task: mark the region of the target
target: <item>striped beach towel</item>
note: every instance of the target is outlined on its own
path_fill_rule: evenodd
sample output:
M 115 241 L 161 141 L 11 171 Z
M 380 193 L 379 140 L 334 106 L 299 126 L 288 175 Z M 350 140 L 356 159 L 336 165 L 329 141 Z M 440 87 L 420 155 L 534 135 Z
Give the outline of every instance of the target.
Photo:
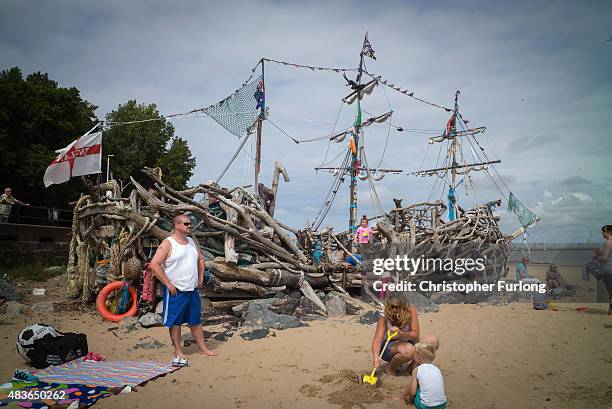
M 140 362 L 136 361 L 106 361 L 102 362 L 86 361 L 80 358 L 64 364 L 50 367 L 33 373 L 39 380 L 44 382 L 97 385 L 110 387 L 135 386 L 161 375 L 174 371 L 179 368 L 173 367 L 168 363 L 149 361 Z

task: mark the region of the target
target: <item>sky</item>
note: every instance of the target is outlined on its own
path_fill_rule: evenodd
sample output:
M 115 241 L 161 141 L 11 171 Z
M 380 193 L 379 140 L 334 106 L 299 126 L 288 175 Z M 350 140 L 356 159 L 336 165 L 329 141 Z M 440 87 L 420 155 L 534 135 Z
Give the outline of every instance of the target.
M 457 191 L 462 208 L 492 200 L 503 199 L 497 210 L 503 231 L 509 234 L 521 226 L 514 215 L 507 212 L 507 198 L 510 191 L 540 218 L 527 237 L 528 243 L 601 241 L 601 225 L 612 224 L 612 114 L 612 3 L 608 1 L 528 1 L 506 2 L 470 1 L 289 2 L 133 1 L 126 2 L 34 1 L 4 0 L 0 17 L 0 69 L 19 66 L 25 74 L 42 70 L 62 86 L 76 86 L 84 98 L 97 106 L 99 119 L 129 99 L 156 104 L 163 115 L 207 107 L 232 94 L 251 74 L 251 70 L 262 57 L 294 63 L 330 67 L 356 67 L 366 30 L 377 60 L 366 59 L 367 69 L 425 100 L 452 107 L 456 90 L 460 90 L 459 108 L 471 126 L 486 126 L 486 134 L 476 137 L 489 159 L 503 161 L 488 171 L 494 178 L 473 171 Z M 266 101 L 270 121 L 264 122 L 261 180 L 269 186 L 276 159 L 286 168 L 291 181 L 280 185 L 275 217 L 297 228 L 313 221 L 334 178 L 328 173 L 313 170 L 341 153 L 348 145 L 322 141 L 296 144 L 273 125 L 297 139 L 317 138 L 352 125 L 356 107 L 340 103 L 349 90 L 341 74 L 265 63 Z M 444 129 L 449 113 L 418 102 L 381 85 L 363 101 L 363 110 L 375 115 L 393 110 L 392 123 L 373 126 L 365 130 L 366 154 L 371 167 L 403 169 L 408 172 L 435 167 L 440 145 L 428 145 L 428 137 Z M 186 139 L 198 163 L 190 184 L 216 179 L 241 141 L 210 119 L 205 117 L 173 120 L 177 135 Z M 447 197 L 442 185 L 433 179 L 389 174 L 374 186 L 384 209 L 393 207 L 392 198 L 402 198 L 406 204 Z M 253 182 L 252 137 L 220 183 L 227 187 Z M 324 225 L 333 225 L 338 232 L 348 227 L 348 182 L 343 183 Z M 367 181 L 359 184 L 359 214 L 378 215 Z M 471 161 L 472 150 L 465 146 L 464 157 Z

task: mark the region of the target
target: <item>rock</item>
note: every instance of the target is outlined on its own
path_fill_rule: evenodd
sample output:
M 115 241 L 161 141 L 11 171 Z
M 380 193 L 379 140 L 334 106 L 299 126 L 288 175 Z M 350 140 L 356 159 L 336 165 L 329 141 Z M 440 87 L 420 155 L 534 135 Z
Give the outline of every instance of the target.
M 249 303 L 250 302 L 245 302 L 231 307 L 233 314 L 237 316 L 237 317 L 241 317 L 244 310 Z
M 472 291 L 474 292 L 470 292 L 466 293 L 465 298 L 465 303 L 468 304 L 474 304 L 483 303 L 487 301 L 491 296 L 492 295 L 488 292 L 482 291 Z
M 499 306 L 507 305 L 508 303 L 507 299 L 500 293 L 492 293 L 482 304 L 492 305 Z
M 202 325 L 208 326 L 221 324 L 226 323 L 236 323 L 240 322 L 240 318 L 233 315 L 225 314 L 217 314 L 219 315 L 204 317 L 202 319 Z
M 298 298 L 294 298 L 287 296 L 283 298 L 279 298 L 272 303 L 268 308 L 271 311 L 278 314 L 292 315 L 295 309 L 298 305 L 301 300 Z
M 139 323 L 138 318 L 134 317 L 124 317 L 119 323 L 119 329 L 126 333 L 128 333 L 141 328 L 140 324 Z
M 145 314 L 138 320 L 140 324 L 142 327 L 147 328 L 161 326 L 163 325 L 163 318 L 159 315 L 158 314 L 149 312 Z
M 342 316 L 346 315 L 346 302 L 344 298 L 338 293 L 334 291 L 332 291 L 326 295 L 324 303 L 327 309 L 327 315 L 331 317 L 334 316 Z
M 302 297 L 298 305 L 294 311 L 294 315 L 301 318 L 306 315 L 319 315 L 325 317 L 326 315 L 316 304 L 306 297 Z
M 243 333 L 240 334 L 241 338 L 242 338 L 248 341 L 258 339 L 264 338 L 269 334 L 269 330 L 266 328 L 259 328 L 253 330 L 249 332 Z
M 137 342 L 133 348 L 134 349 L 158 349 L 166 347 L 166 345 L 153 338 L 149 336 L 145 336 L 147 337 L 142 338 Z
M 163 302 L 159 301 L 161 302 L 158 302 L 155 309 L 155 313 L 161 315 L 163 314 Z
M 380 314 L 378 311 L 368 311 L 359 318 L 359 323 L 366 325 L 371 325 L 376 324 L 379 318 Z
M 418 312 L 422 313 L 431 312 L 439 312 L 439 306 L 435 303 L 425 296 L 417 292 L 409 292 L 408 297 L 409 301 L 412 306 L 416 307 Z
M 302 292 L 299 290 L 291 290 L 288 295 L 291 298 L 297 299 L 299 300 L 302 296 Z
M 55 309 L 54 306 L 55 305 L 51 302 L 42 302 L 44 303 L 39 303 L 35 304 L 30 307 L 31 312 L 36 313 L 34 314 L 48 315 L 53 313 Z
M 359 315 L 363 310 L 363 308 L 359 305 L 351 298 L 344 298 L 346 303 L 346 314 L 349 315 Z
M 23 314 L 23 313 L 25 306 L 15 301 L 9 301 L 5 303 L 6 307 L 5 314 L 9 317 L 15 318 Z
M 461 293 L 455 292 L 439 292 L 433 294 L 429 299 L 437 304 L 463 304 L 465 301 L 465 295 Z
M 273 299 L 263 299 L 251 301 L 248 306 L 243 312 L 243 317 L 244 321 L 243 325 L 247 326 L 280 329 L 299 327 L 304 325 L 298 318 L 290 315 L 278 314 L 269 310 L 268 307 L 277 299 L 271 298 Z
M 43 272 L 46 274 L 53 275 L 57 275 L 64 274 L 66 271 L 66 267 L 60 266 L 51 266 L 44 269 L 43 268 Z
M 509 303 L 518 302 L 520 301 L 520 294 L 517 292 L 513 292 L 505 292 L 504 295 L 505 300 Z
M 0 299 L 4 299 L 8 301 L 17 301 L 18 297 L 18 295 L 14 287 L 6 281 L 0 279 Z
M 316 314 L 305 314 L 300 316 L 300 320 L 305 321 L 317 321 L 323 320 L 327 319 L 323 316 Z

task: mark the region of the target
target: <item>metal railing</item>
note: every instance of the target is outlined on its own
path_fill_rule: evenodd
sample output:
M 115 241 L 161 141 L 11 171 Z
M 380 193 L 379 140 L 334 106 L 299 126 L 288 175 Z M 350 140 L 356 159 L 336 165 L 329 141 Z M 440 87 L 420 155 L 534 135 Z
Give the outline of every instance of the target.
M 66 209 L 60 209 L 37 206 L 17 206 L 13 205 L 8 219 L 8 223 L 23 224 L 68 227 L 72 226 L 72 210 Z

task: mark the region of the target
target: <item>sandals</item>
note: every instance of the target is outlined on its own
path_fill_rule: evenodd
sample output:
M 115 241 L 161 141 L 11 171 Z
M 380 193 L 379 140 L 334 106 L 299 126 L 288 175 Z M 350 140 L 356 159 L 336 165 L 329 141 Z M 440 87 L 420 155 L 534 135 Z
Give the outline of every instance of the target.
M 183 357 L 176 356 L 172 359 L 171 364 L 174 367 L 185 367 L 189 366 L 189 361 L 188 359 Z

